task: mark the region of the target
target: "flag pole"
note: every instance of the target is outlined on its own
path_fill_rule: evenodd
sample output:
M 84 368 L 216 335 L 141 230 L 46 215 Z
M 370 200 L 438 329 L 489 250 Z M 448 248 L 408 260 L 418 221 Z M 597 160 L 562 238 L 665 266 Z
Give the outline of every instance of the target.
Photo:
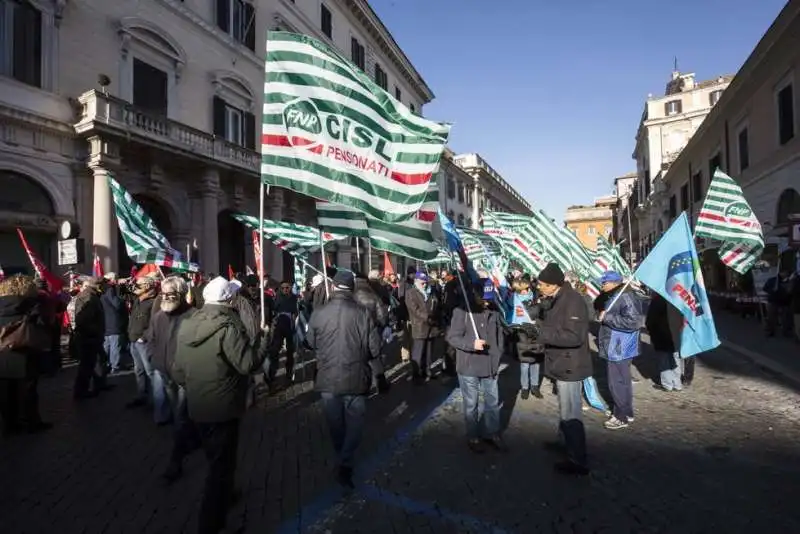
M 258 273 L 260 286 L 260 306 L 261 326 L 263 330 L 266 326 L 265 293 L 265 281 L 263 255 L 264 233 L 264 220 L 265 196 L 269 194 L 269 186 L 265 187 L 263 180 L 261 180 L 259 188 L 259 252 L 262 258 L 258 258 L 258 264 L 260 267 L 260 272 Z
M 461 272 L 456 269 L 456 274 L 459 281 L 463 297 L 464 295 L 464 301 L 474 334 L 476 340 L 480 338 L 477 329 L 476 323 L 470 306 L 469 300 L 469 295 L 466 290 Z M 451 257 L 455 263 L 454 253 L 450 250 Z M 466 266 L 464 266 L 464 272 L 466 275 Z
M 632 205 L 631 200 L 629 195 L 628 201 L 628 205 L 626 210 L 628 227 L 628 237 L 630 253 L 629 256 L 629 262 L 631 270 L 635 269 L 634 268 L 633 255 L 633 243 L 632 236 L 631 217 L 630 213 Z
M 355 241 L 356 246 L 357 262 L 359 270 L 360 271 L 361 271 L 363 267 L 361 263 L 360 244 L 360 238 L 356 236 Z
M 371 239 L 368 239 L 367 243 L 368 245 L 368 270 L 371 271 L 372 269 L 372 256 L 373 252 L 372 250 Z
M 324 245 L 324 233 L 320 228 L 319 233 L 320 250 L 321 258 L 321 262 L 322 272 L 327 273 L 326 266 Z M 330 299 L 329 290 L 329 286 L 327 276 L 325 276 L 325 289 L 326 299 Z

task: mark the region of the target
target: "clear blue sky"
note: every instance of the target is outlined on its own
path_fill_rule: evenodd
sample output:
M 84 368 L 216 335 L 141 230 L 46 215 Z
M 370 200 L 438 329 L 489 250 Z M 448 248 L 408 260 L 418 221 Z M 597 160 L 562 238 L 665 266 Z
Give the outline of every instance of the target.
M 560 221 L 568 205 L 591 203 L 595 197 L 612 192 L 613 178 L 636 169 L 631 157 L 637 125 L 648 93 L 662 94 L 677 55 L 679 70 L 707 79 L 737 71 L 786 2 L 782 0 L 676 0 L 661 2 L 654 0 L 374 0 L 370 3 L 437 96 L 423 111 L 428 118 L 453 123 L 450 146 L 457 152 L 478 152 L 529 201 Z

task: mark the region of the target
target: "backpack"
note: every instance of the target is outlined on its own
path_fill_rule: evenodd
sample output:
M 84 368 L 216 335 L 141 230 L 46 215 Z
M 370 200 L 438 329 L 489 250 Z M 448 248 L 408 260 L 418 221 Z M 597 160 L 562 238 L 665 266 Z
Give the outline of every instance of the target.
M 46 351 L 50 349 L 51 340 L 40 332 L 30 317 L 24 317 L 20 320 L 0 327 L 0 351 L 12 351 L 27 350 Z

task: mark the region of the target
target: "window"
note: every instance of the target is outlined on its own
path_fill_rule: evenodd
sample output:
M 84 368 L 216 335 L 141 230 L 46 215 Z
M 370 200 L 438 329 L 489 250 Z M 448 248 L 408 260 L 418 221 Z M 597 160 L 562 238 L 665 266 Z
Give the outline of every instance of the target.
M 0 36 L 5 37 L 0 43 L 0 73 L 11 77 L 23 83 L 36 87 L 42 87 L 42 13 L 27 1 L 12 1 L 10 2 L 0 2 Z
M 721 170 L 722 164 L 721 159 L 721 155 L 717 152 L 709 161 L 709 180 L 713 179 L 714 173 L 717 169 Z
M 473 228 L 473 219 L 471 218 L 470 217 L 467 221 L 467 227 Z
M 464 226 L 465 222 L 465 218 L 463 214 L 459 214 L 458 217 L 458 225 L 460 226 Z
M 702 200 L 704 192 L 703 189 L 703 185 L 702 172 L 698 170 L 692 177 L 692 194 L 693 202 L 698 202 Z
M 789 141 L 794 138 L 795 132 L 795 120 L 793 86 L 790 84 L 781 89 L 778 93 L 777 98 L 779 135 L 779 141 L 782 146 Z
M 452 222 L 455 223 L 455 215 L 453 210 L 449 210 L 447 214 L 448 219 Z
M 383 89 L 386 90 L 388 89 L 388 78 L 386 73 L 376 62 L 374 73 L 375 79 L 375 83 Z
M 669 116 L 682 113 L 682 100 L 673 100 L 665 103 L 665 115 Z
M 255 9 L 252 4 L 243 0 L 216 0 L 216 22 L 218 27 L 229 35 L 235 40 L 244 45 L 251 50 L 255 52 Z
M 589 225 L 587 228 L 587 235 L 592 236 L 596 235 L 596 229 L 593 225 Z
M 151 113 L 166 116 L 168 108 L 168 78 L 167 73 L 141 60 L 134 58 L 133 65 L 133 105 Z
M 681 211 L 689 209 L 689 188 L 687 183 L 682 186 L 680 191 L 681 203 Z
M 409 108 L 411 112 L 416 114 L 416 109 L 414 104 L 412 103 L 410 103 L 409 106 Z
M 402 92 L 400 88 L 396 86 L 395 85 L 394 91 L 395 97 L 398 102 L 402 102 Z
M 675 219 L 677 215 L 677 203 L 676 196 L 672 195 L 669 200 L 669 206 L 668 208 L 669 212 L 669 216 L 671 220 Z
M 456 194 L 456 188 L 454 180 L 452 178 L 448 178 L 447 183 L 447 197 L 451 200 L 455 198 Z
M 332 38 L 332 15 L 330 10 L 323 4 L 321 7 L 321 28 L 323 32 L 327 37 Z
M 649 198 L 651 191 L 651 185 L 652 187 L 650 176 L 650 172 L 648 168 L 646 171 L 645 169 L 644 184 L 644 199 Z
M 458 201 L 460 203 L 464 203 L 465 201 L 465 185 L 461 183 L 459 183 L 457 187 L 457 191 Z
M 710 106 L 714 106 L 719 100 L 721 97 L 723 91 L 721 90 L 714 90 L 716 91 L 712 91 L 709 95 L 709 100 Z
M 473 200 L 474 188 L 472 187 L 467 187 L 466 190 L 466 204 L 471 207 L 473 204 Z
M 359 42 L 354 36 L 351 40 L 351 59 L 355 65 L 361 69 L 362 71 L 365 70 L 365 49 L 363 45 L 359 43 Z
M 214 135 L 230 142 L 251 150 L 255 150 L 256 139 L 255 130 L 255 116 L 228 103 L 216 95 L 213 99 L 213 123 Z
M 749 139 L 748 128 L 746 127 L 739 132 L 737 141 L 738 147 L 739 171 L 741 172 L 745 170 L 749 167 Z
M 605 225 L 603 229 L 603 235 L 606 237 L 610 237 L 612 229 L 611 225 Z

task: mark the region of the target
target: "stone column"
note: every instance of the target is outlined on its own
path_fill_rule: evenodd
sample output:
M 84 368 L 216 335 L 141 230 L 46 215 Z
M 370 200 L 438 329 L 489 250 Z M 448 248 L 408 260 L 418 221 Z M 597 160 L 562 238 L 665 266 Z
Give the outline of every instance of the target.
M 90 259 L 96 251 L 105 272 L 118 272 L 118 249 L 117 220 L 113 205 L 113 199 L 108 179 L 111 171 L 119 165 L 119 154 L 117 146 L 99 137 L 95 136 L 88 139 L 90 150 L 88 165 L 93 174 L 93 204 L 91 249 L 87 258 L 87 263 L 92 264 Z
M 265 271 L 272 279 L 279 280 L 283 280 L 284 276 L 283 269 L 283 251 L 271 243 L 265 242 L 264 251 L 265 263 L 264 267 Z M 271 187 L 269 196 L 265 200 L 267 207 L 265 217 L 275 221 L 284 221 L 284 210 L 285 193 L 283 189 L 276 187 Z
M 473 200 L 472 213 L 473 227 L 478 229 L 479 220 L 481 215 L 480 204 L 481 197 L 482 193 L 478 180 L 476 178 L 473 188 L 472 192 Z
M 200 267 L 202 271 L 207 272 L 219 273 L 219 242 L 218 223 L 219 203 L 218 198 L 220 190 L 219 185 L 219 173 L 217 169 L 207 168 L 203 174 L 202 205 L 202 240 L 200 248 Z

